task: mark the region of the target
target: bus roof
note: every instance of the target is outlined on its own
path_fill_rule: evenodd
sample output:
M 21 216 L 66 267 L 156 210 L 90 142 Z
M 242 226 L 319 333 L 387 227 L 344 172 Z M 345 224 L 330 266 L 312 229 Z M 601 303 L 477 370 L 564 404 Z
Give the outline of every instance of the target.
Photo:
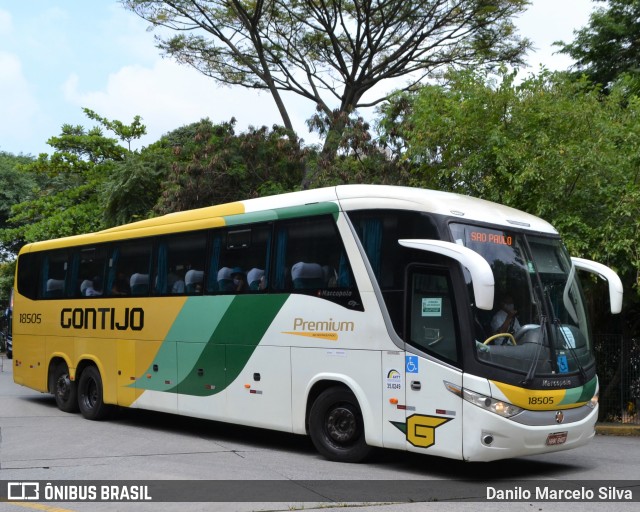
M 20 252 L 71 245 L 96 243 L 136 236 L 148 236 L 174 231 L 184 231 L 224 226 L 228 224 L 227 219 L 240 215 L 274 212 L 273 218 L 278 218 L 276 211 L 283 208 L 300 207 L 303 213 L 305 208 L 320 203 L 336 203 L 344 211 L 367 209 L 400 209 L 424 212 L 456 217 L 461 219 L 493 224 L 511 228 L 518 228 L 557 235 L 556 229 L 544 220 L 516 209 L 473 197 L 445 192 L 416 188 L 385 185 L 341 185 L 251 199 L 174 213 L 123 225 L 93 233 L 25 245 Z M 247 216 L 247 222 L 255 222 L 256 216 Z M 268 220 L 268 215 L 259 217 Z

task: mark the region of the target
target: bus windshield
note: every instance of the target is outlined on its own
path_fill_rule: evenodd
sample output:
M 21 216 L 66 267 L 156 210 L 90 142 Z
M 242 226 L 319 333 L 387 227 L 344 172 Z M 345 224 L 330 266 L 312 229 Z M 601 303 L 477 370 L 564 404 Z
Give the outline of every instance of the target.
M 494 309 L 490 312 L 474 308 L 476 341 L 475 346 L 477 358 L 480 362 L 524 373 L 529 381 L 533 377 L 582 373 L 594 363 L 594 359 L 588 320 L 582 292 L 575 270 L 560 239 L 519 232 L 460 224 L 452 224 L 451 229 L 454 241 L 479 253 L 487 260 L 493 270 L 495 281 L 495 296 Z

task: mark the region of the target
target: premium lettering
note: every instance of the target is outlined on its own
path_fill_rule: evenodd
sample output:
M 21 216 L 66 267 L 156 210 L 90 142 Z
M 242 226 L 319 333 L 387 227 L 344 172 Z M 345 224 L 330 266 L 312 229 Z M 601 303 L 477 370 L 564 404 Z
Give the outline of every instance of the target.
M 324 321 L 306 321 L 301 318 L 294 318 L 293 330 L 296 331 L 300 330 L 303 331 L 316 332 L 339 331 L 354 331 L 355 325 L 353 321 L 335 321 L 331 318 Z
M 140 308 L 97 308 L 64 308 L 61 310 L 60 323 L 61 327 L 65 329 L 108 330 L 124 330 L 141 331 L 144 326 L 144 310 Z

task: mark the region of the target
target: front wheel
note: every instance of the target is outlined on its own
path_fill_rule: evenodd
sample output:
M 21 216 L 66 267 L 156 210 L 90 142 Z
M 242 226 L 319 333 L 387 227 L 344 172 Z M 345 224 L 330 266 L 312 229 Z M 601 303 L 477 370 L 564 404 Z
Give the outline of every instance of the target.
M 67 366 L 65 363 L 61 363 L 56 366 L 52 377 L 53 387 L 53 394 L 54 394 L 57 406 L 61 411 L 71 413 L 77 412 L 79 407 L 78 402 L 77 386 L 76 382 L 70 380 L 69 371 Z
M 101 420 L 107 417 L 114 407 L 104 403 L 103 396 L 103 387 L 100 373 L 96 367 L 92 366 L 88 366 L 81 374 L 78 385 L 78 404 L 83 417 L 90 420 Z
M 341 462 L 360 462 L 370 453 L 371 449 L 366 443 L 362 415 L 356 399 L 350 390 L 339 387 L 332 387 L 322 392 L 314 402 L 310 412 L 309 421 L 309 433 L 315 447 L 322 455 L 331 460 Z

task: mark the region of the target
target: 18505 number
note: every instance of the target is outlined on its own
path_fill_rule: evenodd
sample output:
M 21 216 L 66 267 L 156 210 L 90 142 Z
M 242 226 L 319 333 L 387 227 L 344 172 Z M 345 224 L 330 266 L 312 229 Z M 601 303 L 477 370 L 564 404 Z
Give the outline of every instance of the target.
M 550 405 L 554 404 L 554 397 L 546 396 L 542 396 L 544 397 L 529 397 L 528 401 L 530 406 L 531 405 Z
M 39 313 L 21 313 L 18 315 L 19 319 L 19 323 L 24 324 L 40 324 L 42 320 L 42 315 Z

